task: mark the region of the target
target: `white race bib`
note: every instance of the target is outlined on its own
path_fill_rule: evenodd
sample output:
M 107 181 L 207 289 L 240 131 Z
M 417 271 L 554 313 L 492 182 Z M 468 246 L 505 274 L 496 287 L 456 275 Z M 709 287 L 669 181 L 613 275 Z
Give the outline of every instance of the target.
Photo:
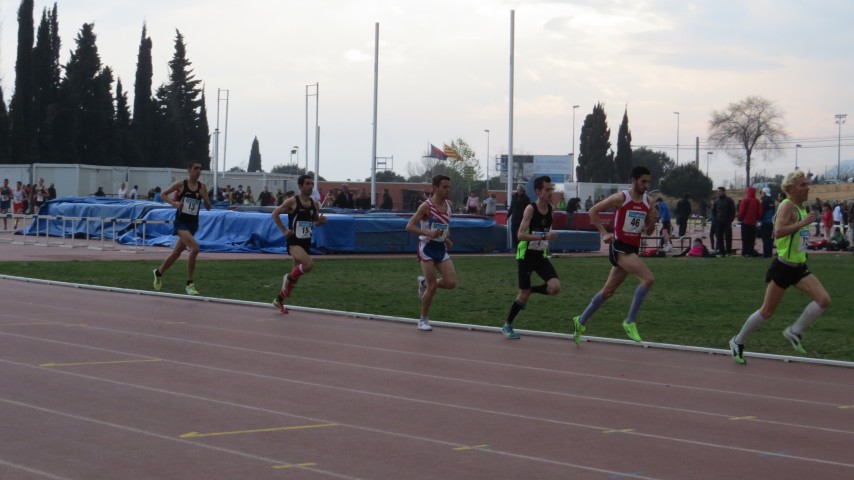
M 544 251 L 548 249 L 548 240 L 544 239 L 539 239 L 541 240 L 529 241 L 527 249 L 537 251 Z M 542 233 L 548 233 L 546 232 L 531 232 L 535 235 L 538 235 Z
M 44 197 L 41 195 L 37 195 L 37 202 L 42 203 L 44 201 Z
M 184 197 L 182 205 L 181 213 L 189 215 L 197 216 L 199 213 L 200 200 L 188 197 Z
M 309 221 L 296 221 L 295 235 L 297 239 L 304 239 L 311 238 L 313 222 Z
M 448 234 L 449 225 L 441 223 L 433 223 L 431 226 L 431 230 L 440 232 L 439 236 L 430 240 L 434 241 L 443 241 L 447 238 Z
M 0 195 L 0 201 L 7 202 L 10 200 L 9 196 L 4 194 L 2 195 Z
M 645 222 L 646 212 L 634 210 L 630 210 L 626 212 L 626 217 L 623 223 L 623 232 L 635 234 L 644 232 L 645 226 Z

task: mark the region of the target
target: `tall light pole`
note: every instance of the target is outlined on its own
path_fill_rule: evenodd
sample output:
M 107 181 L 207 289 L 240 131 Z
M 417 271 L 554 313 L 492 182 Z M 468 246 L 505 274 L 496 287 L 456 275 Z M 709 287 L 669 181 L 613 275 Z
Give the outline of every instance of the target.
M 680 112 L 676 111 L 672 112 L 677 116 L 677 123 L 676 144 L 676 164 L 678 167 L 679 163 L 679 130 L 680 116 Z
M 316 100 L 315 125 L 315 154 L 317 157 L 317 144 L 320 140 L 317 138 L 318 130 L 319 96 L 319 81 L 318 83 L 306 85 L 306 120 L 305 143 L 305 173 L 307 174 L 309 170 L 308 168 L 309 146 L 308 142 L 309 132 L 308 126 L 309 104 L 309 97 L 313 96 L 317 97 Z M 315 88 L 315 93 L 310 94 L 309 91 L 310 86 Z M 314 175 L 318 175 L 316 171 Z
M 223 162 L 222 175 L 225 179 L 226 167 L 227 145 L 227 140 L 228 126 L 227 128 L 228 118 L 229 96 L 230 93 L 228 89 L 218 89 L 217 94 L 217 122 L 215 131 L 216 143 L 216 154 L 217 156 L 216 161 L 218 161 L 219 149 L 219 135 L 220 131 L 219 126 L 219 121 L 220 115 L 219 111 L 221 102 L 225 101 L 226 105 L 225 110 L 224 143 L 223 154 Z
M 846 121 L 847 114 L 835 114 L 835 123 L 839 126 L 838 143 L 838 154 L 837 179 L 841 179 L 841 127 Z
M 795 147 L 796 152 L 795 161 L 795 170 L 797 170 L 799 169 L 798 162 L 798 150 L 803 146 L 800 144 L 796 144 Z
M 486 190 L 489 191 L 489 173 L 490 151 L 490 129 L 484 129 L 484 132 L 487 133 L 487 138 L 486 161 Z
M 714 152 L 708 151 L 707 154 L 707 158 L 706 173 L 707 178 L 709 175 L 709 159 L 711 155 L 713 155 Z
M 573 113 L 572 136 L 572 149 L 571 172 L 571 177 L 573 181 L 576 181 L 575 174 L 575 169 L 574 165 L 576 160 L 575 153 L 576 136 L 575 125 L 575 117 L 576 109 L 579 108 L 579 105 L 572 105 Z

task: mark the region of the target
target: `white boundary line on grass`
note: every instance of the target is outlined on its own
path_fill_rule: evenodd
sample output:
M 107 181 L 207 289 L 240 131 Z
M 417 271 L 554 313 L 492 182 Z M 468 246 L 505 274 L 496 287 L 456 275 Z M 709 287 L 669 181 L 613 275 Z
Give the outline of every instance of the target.
M 0 279 L 91 290 L 165 297 L 214 303 L 260 307 L 269 307 L 268 303 L 179 294 L 82 284 L 31 278 L 0 274 Z M 651 342 L 638 343 L 628 340 L 589 336 L 583 336 L 586 341 L 603 343 L 629 345 L 634 346 L 711 354 L 730 355 L 729 349 L 720 349 Z M 415 324 L 419 321 L 413 318 L 398 317 L 383 315 L 298 306 L 287 306 L 289 310 L 311 313 L 318 313 L 365 319 Z M 745 352 L 745 357 L 775 360 L 786 362 L 813 364 L 850 368 L 854 368 L 854 362 L 826 359 L 821 359 L 751 352 Z M 431 325 L 477 331 L 500 333 L 502 327 L 496 327 L 431 320 Z M 521 333 L 532 336 L 572 340 L 572 334 L 516 329 Z

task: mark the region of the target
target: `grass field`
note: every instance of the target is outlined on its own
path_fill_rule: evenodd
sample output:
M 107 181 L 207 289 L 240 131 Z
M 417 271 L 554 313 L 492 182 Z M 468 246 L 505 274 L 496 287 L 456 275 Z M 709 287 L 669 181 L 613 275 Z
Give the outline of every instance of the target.
M 656 276 L 656 284 L 643 305 L 638 318 L 640 334 L 647 341 L 727 349 L 727 340 L 737 333 L 747 316 L 761 306 L 767 260 L 730 257 L 721 259 L 657 258 L 645 260 Z M 415 277 L 421 272 L 415 258 L 339 258 L 316 256 L 315 269 L 301 279 L 289 303 L 294 305 L 415 318 L 419 312 Z M 459 287 L 453 291 L 440 291 L 433 303 L 431 318 L 436 320 L 496 326 L 502 325 L 517 291 L 515 260 L 509 257 L 479 257 L 458 255 L 454 257 Z M 534 295 L 515 321 L 516 328 L 570 333 L 569 318 L 579 314 L 603 284 L 610 266 L 606 257 L 580 257 L 566 256 L 552 259 L 561 279 L 562 291 L 557 297 Z M 854 361 L 851 332 L 854 297 L 849 292 L 854 257 L 850 254 L 812 255 L 809 266 L 831 294 L 831 307 L 805 332 L 804 343 L 811 357 Z M 291 266 L 289 259 L 271 256 L 269 260 L 213 260 L 202 255 L 195 274 L 196 285 L 203 296 L 270 302 L 280 288 L 282 276 Z M 152 270 L 160 263 L 149 261 L 71 261 L 67 262 L 0 262 L 0 273 L 78 283 L 151 290 Z M 797 355 L 780 332 L 797 317 L 809 300 L 792 288 L 773 317 L 749 338 L 747 351 Z M 631 277 L 588 323 L 587 334 L 595 336 L 625 338 L 620 323 L 625 317 L 637 282 Z M 183 293 L 186 265 L 182 259 L 164 277 L 164 291 Z

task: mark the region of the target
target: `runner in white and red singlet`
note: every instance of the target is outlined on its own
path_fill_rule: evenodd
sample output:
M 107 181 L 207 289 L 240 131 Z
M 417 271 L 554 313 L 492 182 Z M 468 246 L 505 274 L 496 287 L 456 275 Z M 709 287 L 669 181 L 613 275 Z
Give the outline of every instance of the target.
M 638 255 L 642 236 L 651 234 L 654 230 L 659 215 L 646 193 L 649 186 L 651 177 L 650 172 L 646 167 L 638 166 L 631 171 L 631 187 L 627 190 L 613 194 L 593 206 L 589 211 L 590 221 L 600 232 L 604 243 L 609 246 L 609 260 L 613 266 L 604 287 L 595 295 L 583 313 L 579 316 L 573 318 L 575 342 L 580 345 L 582 335 L 586 329 L 586 324 L 590 317 L 613 295 L 630 273 L 640 279 L 640 285 L 636 288 L 631 306 L 627 318 L 622 324 L 628 337 L 637 342 L 642 342 L 635 322 L 638 311 L 647 293 L 654 283 L 654 276 Z M 613 234 L 606 231 L 600 220 L 598 212 L 616 209 L 614 229 Z
M 419 206 L 416 212 L 410 219 L 406 227 L 408 233 L 419 235 L 418 258 L 423 274 L 418 277 L 418 295 L 421 300 L 421 311 L 418 329 L 424 331 L 432 330 L 428 316 L 433 297 L 438 289 L 456 289 L 456 275 L 453 263 L 446 250 L 452 247 L 449 227 L 453 205 L 447 198 L 450 192 L 450 177 L 440 174 L 432 178 L 433 191 L 431 196 Z M 437 280 L 437 273 L 442 276 Z

